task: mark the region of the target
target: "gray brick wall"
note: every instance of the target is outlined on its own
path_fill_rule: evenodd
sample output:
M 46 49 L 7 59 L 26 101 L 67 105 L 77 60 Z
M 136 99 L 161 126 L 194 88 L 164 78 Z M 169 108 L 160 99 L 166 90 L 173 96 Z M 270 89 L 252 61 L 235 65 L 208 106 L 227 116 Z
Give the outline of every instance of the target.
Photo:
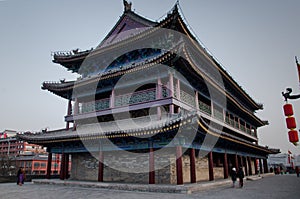
M 149 157 L 148 153 L 141 153 L 137 159 L 135 156 L 128 154 L 123 154 L 117 151 L 112 152 L 104 152 L 104 181 L 109 182 L 119 182 L 140 183 L 147 184 L 149 181 L 149 176 L 148 172 L 149 166 Z M 94 157 L 98 157 L 98 154 L 80 153 L 72 154 L 72 158 L 71 179 L 80 180 L 97 181 L 98 177 L 98 160 Z M 175 149 L 170 149 L 155 155 L 155 168 L 161 168 L 155 171 L 155 184 L 177 184 L 176 169 L 176 162 Z M 208 161 L 207 157 L 196 157 L 196 175 L 197 181 L 209 181 L 208 166 Z M 183 177 L 184 183 L 190 183 L 190 156 L 185 154 L 182 158 L 183 172 Z M 214 167 L 214 175 L 215 179 L 223 179 L 223 167 Z M 119 170 L 115 168 L 122 168 L 123 172 Z M 132 171 L 133 168 L 135 172 L 125 172 L 128 171 Z M 165 165 L 165 167 L 161 166 Z

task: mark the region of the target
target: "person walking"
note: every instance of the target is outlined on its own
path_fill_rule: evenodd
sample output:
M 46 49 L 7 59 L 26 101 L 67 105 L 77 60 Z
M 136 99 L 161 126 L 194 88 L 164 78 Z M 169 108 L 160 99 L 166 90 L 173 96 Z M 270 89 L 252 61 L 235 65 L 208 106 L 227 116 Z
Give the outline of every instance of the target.
M 240 188 L 242 188 L 244 184 L 243 181 L 244 176 L 244 172 L 242 167 L 239 167 L 239 168 L 237 175 L 238 179 L 239 177 L 239 182 Z
M 236 169 L 237 168 L 233 167 L 231 172 L 231 176 L 232 182 L 233 183 L 232 186 L 234 189 L 235 185 L 237 178 L 237 174 Z
M 17 175 L 17 179 L 18 177 L 17 182 L 17 183 L 20 187 L 21 186 L 24 184 L 25 178 L 25 171 L 22 167 L 18 170 Z
M 21 166 L 17 172 L 17 185 L 19 185 L 20 180 L 20 176 L 22 172 L 22 168 Z

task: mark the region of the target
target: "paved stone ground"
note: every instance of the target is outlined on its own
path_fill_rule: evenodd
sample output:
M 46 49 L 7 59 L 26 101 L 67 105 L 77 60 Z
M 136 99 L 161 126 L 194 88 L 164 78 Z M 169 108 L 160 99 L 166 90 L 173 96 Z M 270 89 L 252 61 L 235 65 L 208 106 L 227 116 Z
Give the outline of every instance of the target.
M 254 181 L 245 181 L 245 188 L 232 188 L 227 185 L 207 190 L 191 193 L 193 194 L 163 193 L 146 192 L 126 191 L 112 190 L 108 189 L 90 188 L 77 187 L 57 185 L 47 185 L 27 183 L 22 186 L 18 186 L 14 183 L 10 183 L 0 184 L 0 199 L 62 199 L 91 199 L 95 198 L 108 199 L 156 199 L 154 198 L 163 199 L 197 199 L 201 198 L 214 199 L 233 199 L 237 198 L 250 199 L 281 199 L 285 198 L 292 199 L 299 199 L 300 193 L 300 178 L 298 178 L 294 175 L 279 175 L 277 176 L 270 176 Z

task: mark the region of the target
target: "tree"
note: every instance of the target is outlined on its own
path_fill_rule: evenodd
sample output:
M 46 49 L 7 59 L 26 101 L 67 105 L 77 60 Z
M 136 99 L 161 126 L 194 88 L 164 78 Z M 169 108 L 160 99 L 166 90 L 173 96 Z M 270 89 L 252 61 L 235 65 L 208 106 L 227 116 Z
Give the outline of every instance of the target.
M 3 176 L 8 176 L 15 175 L 17 170 L 16 165 L 16 158 L 11 156 L 5 155 L 1 154 L 3 155 L 0 155 L 0 175 Z

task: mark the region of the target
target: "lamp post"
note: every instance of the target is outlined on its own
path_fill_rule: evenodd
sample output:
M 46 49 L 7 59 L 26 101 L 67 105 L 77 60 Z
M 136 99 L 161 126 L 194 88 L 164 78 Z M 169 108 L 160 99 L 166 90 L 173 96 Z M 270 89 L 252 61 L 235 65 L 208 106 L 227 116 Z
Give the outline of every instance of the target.
M 286 92 L 282 92 L 282 96 L 283 96 L 286 103 L 283 107 L 285 116 L 287 116 L 286 121 L 288 129 L 290 129 L 289 133 L 288 131 L 289 141 L 292 143 L 296 146 L 298 145 L 299 140 L 298 136 L 298 132 L 299 131 L 295 130 L 296 126 L 295 118 L 293 117 L 293 113 L 292 104 L 288 104 L 288 99 L 292 100 L 300 98 L 300 94 L 291 94 L 292 92 L 292 88 L 286 88 Z M 300 83 L 300 66 L 298 62 L 297 57 L 295 57 L 297 67 L 298 71 L 299 81 Z

